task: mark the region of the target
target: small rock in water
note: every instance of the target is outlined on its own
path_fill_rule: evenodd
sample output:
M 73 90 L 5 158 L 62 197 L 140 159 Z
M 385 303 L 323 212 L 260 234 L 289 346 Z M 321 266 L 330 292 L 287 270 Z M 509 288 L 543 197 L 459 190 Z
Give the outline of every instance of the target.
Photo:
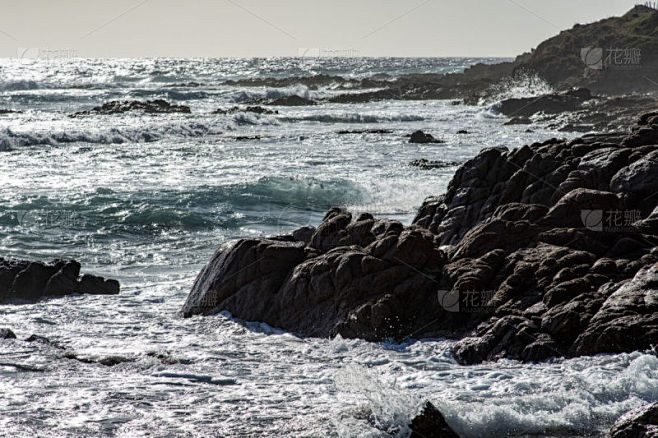
M 444 140 L 437 139 L 430 134 L 427 134 L 420 130 L 413 133 L 410 138 L 409 143 L 417 143 L 421 144 L 432 143 L 444 143 Z
M 459 166 L 461 163 L 450 161 L 432 161 L 425 159 L 417 159 L 419 160 L 414 160 L 409 163 L 410 166 L 418 167 L 421 169 L 426 170 L 433 169 L 450 167 Z
M 0 331 L 0 339 L 16 339 L 16 335 L 13 332 L 13 331 L 7 328 L 1 328 Z
M 427 402 L 420 414 L 414 418 L 409 426 L 412 432 L 409 438 L 460 438 L 450 427 L 439 410 L 431 403 Z

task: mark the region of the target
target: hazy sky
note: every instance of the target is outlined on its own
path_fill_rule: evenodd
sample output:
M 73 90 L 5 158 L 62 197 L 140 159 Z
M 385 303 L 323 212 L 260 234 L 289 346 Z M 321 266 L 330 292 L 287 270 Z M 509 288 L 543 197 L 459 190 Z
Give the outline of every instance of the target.
M 560 30 L 613 15 L 621 15 L 635 5 L 635 1 L 607 0 L 278 0 L 0 0 L 0 57 L 16 57 L 19 47 L 46 50 L 70 49 L 85 57 L 133 57 L 150 56 L 209 57 L 297 56 L 302 48 L 315 48 L 365 56 L 514 56 L 530 49 Z

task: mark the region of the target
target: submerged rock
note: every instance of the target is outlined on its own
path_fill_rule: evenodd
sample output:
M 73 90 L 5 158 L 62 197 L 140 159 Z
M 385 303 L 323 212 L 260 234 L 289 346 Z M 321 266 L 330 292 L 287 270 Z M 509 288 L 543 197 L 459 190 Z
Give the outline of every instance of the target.
M 176 113 L 191 113 L 189 106 L 171 104 L 161 99 L 147 101 L 111 101 L 106 103 L 101 106 L 95 107 L 89 110 L 75 113 L 69 116 L 74 117 L 90 115 L 107 115 L 120 114 L 134 111 L 149 114 Z
M 422 144 L 429 143 L 444 143 L 444 141 L 435 138 L 430 134 L 425 133 L 419 130 L 411 134 L 409 141 L 409 143 L 418 143 Z
M 645 350 L 658 343 L 658 195 L 652 171 L 658 146 L 646 140 L 625 147 L 629 135 L 588 135 L 571 141 L 554 139 L 516 149 L 486 148 L 458 169 L 443 196 L 426 198 L 411 226 L 365 214 L 355 217 L 340 208 L 330 209 L 319 227 L 273 238 L 244 240 L 221 247 L 198 277 L 183 309 L 184 316 L 230 311 L 236 318 L 261 322 L 307 336 L 335 336 L 379 340 L 443 336 L 461 339 L 454 346 L 454 355 L 463 363 L 473 363 L 507 357 L 525 361 L 541 361 L 549 358 Z M 658 124 L 640 125 L 658 130 Z
M 447 423 L 439 410 L 431 403 L 427 402 L 424 406 L 420 414 L 415 417 L 409 426 L 412 432 L 409 438 L 459 438 L 459 435 L 454 432 Z
M 82 294 L 118 294 L 120 289 L 119 283 L 115 280 L 107 280 L 101 277 L 86 274 L 79 278 L 81 265 L 76 261 L 56 260 L 49 264 L 38 262 L 7 260 L 0 258 L 0 303 L 9 304 L 18 304 L 28 302 L 35 302 L 45 296 L 60 296 L 77 293 Z
M 609 434 L 609 438 L 653 438 L 658 437 L 658 402 L 633 410 L 622 416 L 613 426 Z
M 318 104 L 314 101 L 297 95 L 292 95 L 270 100 L 262 102 L 267 105 L 278 106 L 310 106 Z

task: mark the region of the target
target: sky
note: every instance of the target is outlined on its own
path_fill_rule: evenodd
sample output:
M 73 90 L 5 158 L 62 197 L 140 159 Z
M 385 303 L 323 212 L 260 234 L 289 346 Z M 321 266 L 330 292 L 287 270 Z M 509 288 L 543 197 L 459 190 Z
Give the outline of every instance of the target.
M 624 13 L 634 6 L 635 1 L 610 0 L 280 0 L 0 0 L 0 57 L 32 56 L 40 51 L 69 51 L 79 57 L 256 57 L 336 54 L 346 56 L 512 57 L 536 47 L 540 42 L 577 23 L 586 23 Z

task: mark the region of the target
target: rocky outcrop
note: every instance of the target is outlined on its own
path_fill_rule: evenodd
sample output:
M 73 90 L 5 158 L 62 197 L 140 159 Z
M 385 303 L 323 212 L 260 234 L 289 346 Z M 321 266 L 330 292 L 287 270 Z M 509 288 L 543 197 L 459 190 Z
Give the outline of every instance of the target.
M 75 117 L 93 115 L 109 115 L 120 114 L 130 112 L 141 112 L 147 114 L 178 113 L 191 113 L 189 106 L 170 104 L 169 102 L 159 99 L 148 101 L 111 101 L 86 111 L 78 112 L 69 117 Z
M 444 143 L 444 141 L 437 139 L 430 134 L 424 132 L 419 130 L 411 134 L 409 141 L 409 143 L 417 143 L 421 144 L 430 143 Z
M 244 240 L 221 247 L 199 276 L 182 311 L 185 316 L 229 310 L 237 318 L 261 321 L 302 335 L 356 337 L 368 340 L 416 338 L 440 335 L 459 338 L 453 352 L 462 363 L 473 363 L 505 357 L 537 362 L 552 357 L 645 350 L 658 343 L 658 175 L 658 145 L 652 143 L 653 131 L 658 129 L 653 115 L 644 116 L 630 134 L 589 135 L 570 141 L 555 139 L 511 150 L 502 147 L 486 149 L 457 170 L 444 195 L 427 198 L 411 226 L 365 214 L 355 217 L 339 208 L 331 209 L 317 229 L 304 228 L 290 236 Z
M 583 88 L 568 91 L 564 93 L 551 94 L 543 95 L 538 97 L 518 98 L 507 99 L 502 101 L 500 105 L 500 112 L 505 115 L 511 117 L 529 117 L 538 113 L 557 114 L 569 111 L 575 111 L 581 109 L 584 103 L 594 98 L 589 90 Z
M 658 437 L 658 402 L 653 404 L 636 409 L 626 414 L 619 419 L 612 428 L 609 434 L 609 438 L 653 438 Z
M 439 410 L 431 403 L 427 402 L 420 413 L 414 418 L 409 426 L 411 433 L 410 438 L 459 438 L 459 435 L 454 432 L 447 423 Z
M 652 8 L 638 5 L 621 17 L 614 17 L 583 25 L 579 24 L 543 42 L 531 53 L 518 57 L 515 64 L 517 70 L 529 70 L 535 72 L 557 89 L 565 89 L 576 86 L 586 87 L 598 92 L 617 94 L 646 91 L 655 92 L 655 83 L 650 79 L 658 67 L 658 40 L 655 36 L 658 28 L 658 11 Z
M 61 296 L 78 293 L 99 295 L 118 294 L 120 289 L 119 283 L 115 280 L 107 280 L 103 278 L 87 274 L 80 276 L 81 265 L 76 261 L 56 260 L 49 264 L 38 262 L 7 260 L 0 258 L 0 304 L 18 304 L 35 302 L 44 297 L 50 297 Z

